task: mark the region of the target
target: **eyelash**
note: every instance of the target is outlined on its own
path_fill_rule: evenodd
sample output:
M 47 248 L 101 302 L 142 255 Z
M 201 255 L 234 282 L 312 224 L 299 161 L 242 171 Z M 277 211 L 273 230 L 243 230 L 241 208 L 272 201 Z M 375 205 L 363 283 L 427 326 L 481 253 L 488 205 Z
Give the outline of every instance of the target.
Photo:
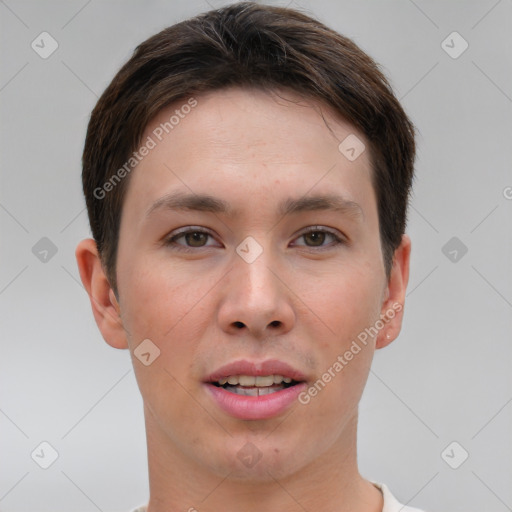
M 198 247 L 184 246 L 177 243 L 176 241 L 188 234 L 195 233 L 203 233 L 213 238 L 213 235 L 208 231 L 201 228 L 187 227 L 164 240 L 164 244 L 173 248 L 174 249 L 185 252 L 195 252 L 196 249 L 204 249 L 212 246 L 202 246 Z M 299 247 L 304 247 L 308 249 L 315 249 L 316 251 L 320 251 L 332 248 L 336 246 L 347 244 L 346 240 L 339 236 L 334 232 L 328 229 L 318 226 L 311 226 L 308 230 L 299 234 L 297 238 L 300 238 L 311 233 L 324 233 L 331 236 L 335 241 L 329 245 L 314 246 L 302 245 Z

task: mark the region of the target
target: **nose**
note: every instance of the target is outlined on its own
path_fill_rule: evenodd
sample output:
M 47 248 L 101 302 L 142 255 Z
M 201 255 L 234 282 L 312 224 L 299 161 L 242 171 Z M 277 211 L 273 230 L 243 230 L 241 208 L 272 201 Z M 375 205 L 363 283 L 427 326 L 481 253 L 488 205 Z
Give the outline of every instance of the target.
M 256 260 L 249 263 L 235 253 L 232 270 L 225 277 L 221 302 L 218 312 L 218 320 L 222 329 L 231 334 L 240 334 L 245 331 L 259 339 L 272 335 L 283 334 L 291 330 L 295 321 L 295 313 L 292 300 L 293 293 L 287 284 L 283 271 L 270 256 L 269 251 L 263 251 Z

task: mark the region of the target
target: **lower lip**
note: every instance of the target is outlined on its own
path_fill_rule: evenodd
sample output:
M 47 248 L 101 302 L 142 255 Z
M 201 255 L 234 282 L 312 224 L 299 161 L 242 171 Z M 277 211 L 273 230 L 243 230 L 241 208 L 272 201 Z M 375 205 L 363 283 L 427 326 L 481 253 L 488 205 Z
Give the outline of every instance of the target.
M 235 394 L 222 388 L 206 382 L 206 385 L 213 398 L 221 409 L 228 414 L 239 419 L 246 420 L 254 420 L 267 419 L 278 415 L 285 411 L 297 398 L 300 393 L 308 386 L 303 382 L 266 395 L 255 397 Z

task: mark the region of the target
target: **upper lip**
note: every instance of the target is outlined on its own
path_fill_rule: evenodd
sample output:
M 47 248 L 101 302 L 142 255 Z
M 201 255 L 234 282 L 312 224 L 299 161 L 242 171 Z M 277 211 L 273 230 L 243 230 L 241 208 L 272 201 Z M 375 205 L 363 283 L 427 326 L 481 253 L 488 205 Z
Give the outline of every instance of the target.
M 288 377 L 295 381 L 303 381 L 307 379 L 304 374 L 287 363 L 274 359 L 270 359 L 263 361 L 238 360 L 227 364 L 219 368 L 205 378 L 205 382 L 217 382 L 221 379 L 236 375 L 262 376 L 275 375 L 280 375 L 284 377 Z

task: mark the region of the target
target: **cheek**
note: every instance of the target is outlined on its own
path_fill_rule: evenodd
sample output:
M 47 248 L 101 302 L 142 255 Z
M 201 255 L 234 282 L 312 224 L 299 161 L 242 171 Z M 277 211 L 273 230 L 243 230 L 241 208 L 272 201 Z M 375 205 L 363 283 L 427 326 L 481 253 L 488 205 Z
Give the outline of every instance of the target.
M 123 269 L 121 294 L 123 315 L 123 323 L 127 331 L 131 355 L 138 384 L 146 405 L 158 421 L 162 421 L 164 425 L 183 424 L 187 425 L 198 421 L 197 411 L 190 407 L 190 396 L 187 390 L 191 390 L 197 385 L 192 375 L 191 365 L 195 357 L 201 330 L 205 327 L 201 322 L 207 315 L 205 309 L 207 302 L 201 300 L 211 285 L 209 281 L 200 286 L 190 277 L 184 278 L 182 273 L 170 270 L 160 264 L 146 265 L 144 271 L 137 272 L 134 265 L 131 269 L 126 265 Z M 147 367 L 137 358 L 136 349 L 142 341 L 148 339 L 159 349 L 159 356 Z
M 363 267 L 358 269 L 352 268 L 346 272 L 340 272 L 335 279 L 323 280 L 321 286 L 314 290 L 309 286 L 309 304 L 316 304 L 313 310 L 322 321 L 321 328 L 323 335 L 311 335 L 312 349 L 320 356 L 319 373 L 316 390 L 312 390 L 311 406 L 316 409 L 314 414 L 325 419 L 337 417 L 339 422 L 347 420 L 341 412 L 354 411 L 365 385 L 373 356 L 375 339 L 370 336 L 357 338 L 374 324 L 379 317 L 380 310 L 379 277 Z
M 189 320 L 200 315 L 203 305 L 202 300 L 207 292 L 215 283 L 215 279 L 209 276 L 199 279 L 195 276 L 176 268 L 171 268 L 167 262 L 155 258 L 151 261 L 135 261 L 125 264 L 119 274 L 120 290 L 124 317 L 123 321 L 128 329 L 133 342 L 137 342 L 140 337 L 153 337 L 163 344 L 166 340 L 175 338 L 175 334 L 184 323 L 193 330 L 197 323 Z
M 380 312 L 380 278 L 365 265 L 347 265 L 346 267 L 320 279 L 307 281 L 302 280 L 302 290 L 299 289 L 297 295 L 304 298 L 304 302 L 310 309 L 309 316 L 316 316 L 323 326 L 325 344 L 333 349 L 340 350 L 363 330 L 374 323 Z
M 200 301 L 206 293 L 203 286 L 199 286 L 193 279 L 185 279 L 178 273 L 167 270 L 158 265 L 150 265 L 148 270 L 138 272 L 126 266 L 120 280 L 120 291 L 122 303 L 123 323 L 128 334 L 129 345 L 137 380 L 142 393 L 150 407 L 164 415 L 173 410 L 181 410 L 183 414 L 186 409 L 187 394 L 183 390 L 193 386 L 190 366 L 195 357 L 198 342 L 201 338 L 200 332 L 205 326 L 201 323 L 208 313 L 205 311 L 206 301 Z M 152 341 L 160 355 L 148 366 L 145 366 L 137 357 L 137 348 L 142 341 L 148 339 Z M 166 402 L 167 397 L 172 397 L 172 406 Z

